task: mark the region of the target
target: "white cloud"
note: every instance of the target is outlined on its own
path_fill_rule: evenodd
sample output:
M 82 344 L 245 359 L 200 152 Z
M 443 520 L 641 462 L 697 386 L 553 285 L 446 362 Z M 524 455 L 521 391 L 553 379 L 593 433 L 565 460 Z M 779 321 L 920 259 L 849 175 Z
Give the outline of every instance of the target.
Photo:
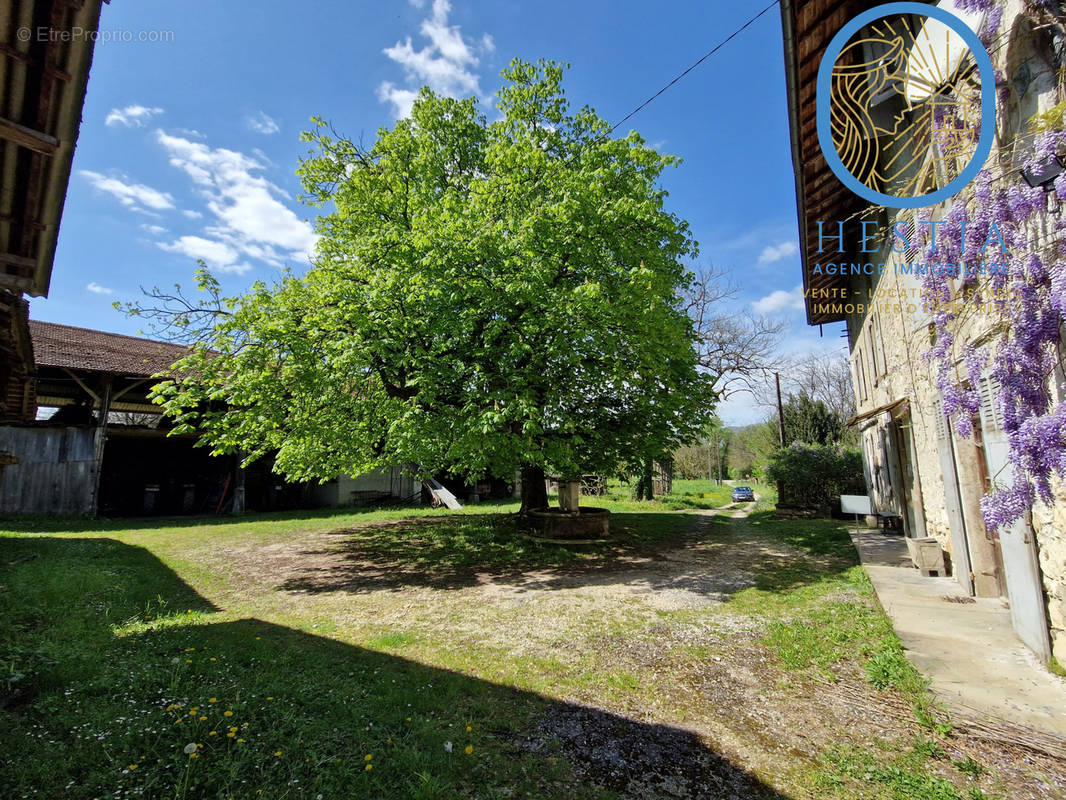
M 260 110 L 256 114 L 246 117 L 246 124 L 252 131 L 266 135 L 270 135 L 278 132 L 280 127 L 276 120 Z
M 378 87 L 377 96 L 383 102 L 392 102 L 394 109 L 394 115 L 399 119 L 410 117 L 414 102 L 418 95 L 418 91 L 401 89 L 391 82 L 385 81 Z
M 216 267 L 216 271 L 220 273 L 227 274 L 244 275 L 253 269 L 252 265 L 245 262 Z
M 134 104 L 121 109 L 117 108 L 112 109 L 105 118 L 105 125 L 112 127 L 143 127 L 154 116 L 164 113 L 164 109 L 157 107 L 148 107 Z
M 429 41 L 424 48 L 415 50 L 410 36 L 383 51 L 386 56 L 403 67 L 410 87 L 402 88 L 389 81 L 383 82 L 377 92 L 380 101 L 392 103 L 397 117 L 408 117 L 417 92 L 413 87 L 425 85 L 440 94 L 453 97 L 480 95 L 479 77 L 472 69 L 480 63 L 478 53 L 493 52 L 495 46 L 491 36 L 485 35 L 479 42 L 465 38 L 458 26 L 447 24 L 451 6 L 449 0 L 434 0 L 430 16 L 420 24 L 420 33 Z M 415 7 L 421 7 L 420 3 L 414 2 Z
M 88 291 L 96 294 L 107 295 L 113 294 L 115 290 L 103 286 L 94 282 L 90 282 L 85 287 Z
M 140 228 L 150 234 L 158 236 L 167 232 L 167 228 L 159 225 L 149 224 L 142 224 Z
M 191 219 L 199 219 L 203 217 L 203 215 L 201 212 L 194 210 L 183 210 L 182 214 Z
M 184 239 L 193 239 L 226 248 L 227 258 L 220 258 L 221 250 L 212 251 L 216 266 L 233 266 L 243 256 L 280 266 L 289 261 L 306 261 L 312 253 L 317 238 L 308 222 L 299 218 L 283 201 L 289 197 L 282 189 L 257 173 L 265 168 L 264 163 L 243 153 L 222 148 L 212 148 L 206 144 L 157 131 L 157 139 L 169 155 L 170 164 L 185 172 L 207 199 L 207 209 L 215 220 L 203 232 L 212 238 L 182 237 L 174 247 L 190 247 L 179 243 Z M 203 249 L 204 245 L 194 242 L 192 246 Z
M 192 259 L 203 259 L 210 267 L 224 267 L 234 264 L 239 259 L 239 254 L 235 249 L 220 241 L 210 240 L 195 235 L 185 235 L 170 243 L 159 243 L 159 247 L 165 251 L 178 253 L 187 256 Z
M 130 183 L 118 178 L 106 176 L 97 172 L 82 169 L 79 174 L 90 182 L 96 189 L 112 195 L 124 205 L 134 210 L 141 211 L 148 209 L 154 211 L 168 210 L 174 208 L 172 197 L 168 194 L 141 184 Z
M 213 271 L 223 274 L 244 275 L 253 269 L 252 265 L 238 261 L 239 253 L 233 248 L 221 241 L 207 239 L 197 236 L 185 235 L 170 243 L 158 243 L 159 247 L 165 251 L 177 253 L 195 260 L 203 260 Z
M 763 249 L 758 259 L 760 264 L 765 264 L 775 262 L 798 253 L 798 245 L 792 241 L 786 241 L 774 246 L 768 246 Z
M 798 286 L 791 291 L 777 290 L 752 303 L 754 310 L 759 313 L 766 314 L 775 313 L 787 310 L 802 309 L 804 305 L 804 300 L 802 292 L 802 286 Z

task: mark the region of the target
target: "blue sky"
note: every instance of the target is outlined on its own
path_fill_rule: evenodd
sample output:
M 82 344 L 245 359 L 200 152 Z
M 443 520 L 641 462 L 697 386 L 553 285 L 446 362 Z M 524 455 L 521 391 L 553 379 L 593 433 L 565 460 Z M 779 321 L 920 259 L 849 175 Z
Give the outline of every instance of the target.
M 227 291 L 237 292 L 256 279 L 270 280 L 281 266 L 304 267 L 313 244 L 312 209 L 301 206 L 295 168 L 306 147 L 298 139 L 312 115 L 323 116 L 346 135 L 371 143 L 378 127 L 392 124 L 419 86 L 491 100 L 501 68 L 513 57 L 558 59 L 572 64 L 564 85 L 573 106 L 589 104 L 610 122 L 616 122 L 765 5 L 759 2 L 677 2 L 662 8 L 643 3 L 488 0 L 293 3 L 270 0 L 195 0 L 174 4 L 125 1 L 104 6 L 100 30 L 123 33 L 97 43 L 48 300 L 32 301 L 33 318 L 133 334 L 144 326 L 113 309 L 112 302 L 137 299 L 141 286 L 189 285 L 197 256 L 217 270 Z M 672 210 L 689 220 L 702 251 L 700 262 L 724 269 L 739 286 L 736 308 L 782 315 L 793 325 L 785 347 L 796 351 L 840 347 L 839 329 L 827 329 L 824 340 L 803 324 L 793 175 L 789 145 L 779 12 L 773 9 L 628 123 L 654 145 L 685 160 L 664 178 Z M 720 409 L 727 423 L 751 422 L 765 414 L 747 398 L 734 398 Z

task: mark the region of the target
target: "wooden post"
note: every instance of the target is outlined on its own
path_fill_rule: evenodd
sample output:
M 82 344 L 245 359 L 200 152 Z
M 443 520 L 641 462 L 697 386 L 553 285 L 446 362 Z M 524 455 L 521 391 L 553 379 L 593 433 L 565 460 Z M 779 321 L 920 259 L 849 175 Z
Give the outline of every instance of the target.
M 243 451 L 238 451 L 234 466 L 234 493 L 232 507 L 232 514 L 240 514 L 244 513 L 246 504 L 245 493 L 245 471 L 242 466 L 242 462 L 244 455 Z
M 107 427 L 112 395 L 113 376 L 108 375 L 103 378 L 103 389 L 99 396 L 100 411 L 94 434 L 94 446 L 93 477 L 91 489 L 90 514 L 94 517 L 98 512 L 98 508 L 100 485 L 102 477 L 102 462 L 104 455 L 106 440 Z
M 775 373 L 777 403 L 779 419 L 779 434 L 780 446 L 784 449 L 786 437 L 783 415 L 783 407 L 781 395 L 780 380 L 779 373 Z M 778 505 L 785 501 L 783 481 L 777 481 Z

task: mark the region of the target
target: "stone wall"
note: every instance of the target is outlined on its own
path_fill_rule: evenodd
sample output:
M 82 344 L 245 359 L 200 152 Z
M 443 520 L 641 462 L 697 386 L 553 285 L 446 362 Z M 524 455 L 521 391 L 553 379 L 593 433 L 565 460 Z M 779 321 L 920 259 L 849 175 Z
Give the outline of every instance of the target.
M 851 260 L 887 264 L 881 276 L 851 278 L 851 302 L 865 304 L 864 311 L 847 318 L 858 416 L 869 415 L 859 423 L 871 494 L 876 509 L 899 510 L 902 499 L 893 487 L 892 456 L 883 445 L 902 424 L 909 432 L 909 453 L 920 489 L 920 499 L 912 498 L 912 517 L 922 520 L 922 529 L 910 533 L 935 537 L 952 561 L 956 561 L 940 449 L 951 448 L 961 503 L 961 514 L 977 595 L 994 597 L 1002 592 L 1005 580 L 996 557 L 996 544 L 983 525 L 978 503 L 985 490 L 984 456 L 976 442 L 944 429 L 935 366 L 922 358 L 931 345 L 931 317 L 920 309 L 920 279 L 896 272 L 895 266 L 907 257 L 891 253 L 891 242 L 884 243 L 880 252 L 855 254 Z M 1060 102 L 1053 68 L 1041 60 L 1044 44 L 1025 15 L 1025 3 L 1014 0 L 1004 3 L 998 43 L 989 49 L 997 72 L 1005 79 L 996 91 L 1006 93 L 998 123 L 997 142 L 988 163 L 1009 167 L 1019 156 L 996 149 L 1022 136 L 1031 116 Z M 1053 655 L 1066 664 L 1066 487 L 1061 487 L 1051 508 L 1040 504 L 1032 512 L 1047 604 Z M 895 223 L 942 218 L 948 204 L 938 207 L 909 210 L 877 209 L 868 217 L 886 231 Z M 957 344 L 985 339 L 994 333 L 994 319 L 973 315 L 954 330 Z M 1027 69 L 1025 91 L 1019 97 L 1018 73 Z M 1066 401 L 1062 379 L 1054 386 L 1060 401 Z M 966 584 L 968 575 L 959 575 L 960 582 Z

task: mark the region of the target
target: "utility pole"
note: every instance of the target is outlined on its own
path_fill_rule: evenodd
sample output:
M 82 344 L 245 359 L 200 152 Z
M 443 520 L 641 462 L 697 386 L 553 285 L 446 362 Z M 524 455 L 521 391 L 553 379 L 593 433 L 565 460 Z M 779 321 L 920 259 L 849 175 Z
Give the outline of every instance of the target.
M 717 485 L 721 485 L 722 481 L 722 468 L 721 457 L 722 443 L 716 436 L 715 453 L 717 472 Z
M 781 394 L 780 379 L 779 373 L 775 373 L 776 392 L 778 413 L 779 431 L 779 440 L 781 448 L 785 447 L 786 442 L 784 421 L 783 416 L 783 407 Z
M 783 406 L 781 397 L 780 378 L 779 373 L 775 373 L 776 394 L 777 398 L 779 436 L 780 446 L 784 449 L 786 440 L 783 413 Z M 783 503 L 785 499 L 784 494 L 784 484 L 780 479 L 777 483 L 778 501 L 779 505 Z

